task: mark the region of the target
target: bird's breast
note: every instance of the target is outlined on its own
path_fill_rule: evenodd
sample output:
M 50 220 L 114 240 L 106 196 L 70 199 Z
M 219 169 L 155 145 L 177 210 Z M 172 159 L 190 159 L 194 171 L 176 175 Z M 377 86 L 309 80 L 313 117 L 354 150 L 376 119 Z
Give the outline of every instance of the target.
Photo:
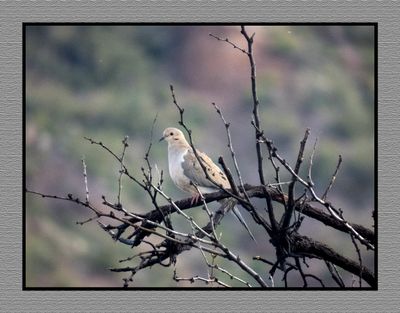
M 171 178 L 175 185 L 184 191 L 188 192 L 193 193 L 192 188 L 193 188 L 190 184 L 190 180 L 185 176 L 183 171 L 182 162 L 184 162 L 184 157 L 189 149 L 175 149 L 172 147 L 168 149 L 169 167 L 169 173 Z

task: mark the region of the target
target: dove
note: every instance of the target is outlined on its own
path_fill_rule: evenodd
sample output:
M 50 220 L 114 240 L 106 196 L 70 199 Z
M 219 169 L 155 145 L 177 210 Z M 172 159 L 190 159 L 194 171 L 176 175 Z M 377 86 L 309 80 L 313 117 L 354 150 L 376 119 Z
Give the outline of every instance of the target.
M 168 144 L 168 164 L 170 177 L 176 186 L 180 189 L 192 195 L 192 203 L 198 200 L 199 196 L 198 190 L 203 194 L 211 193 L 221 190 L 214 183 L 207 178 L 192 148 L 187 141 L 182 131 L 176 128 L 169 127 L 164 130 L 163 135 L 160 141 L 165 140 Z M 209 176 L 216 184 L 221 185 L 223 188 L 230 189 L 230 184 L 226 176 L 220 168 L 204 153 L 196 149 L 197 154 L 203 165 L 204 165 Z M 233 198 L 227 198 L 219 201 L 219 203 L 233 206 L 231 211 L 245 228 L 253 240 L 256 242 L 254 237 L 239 211 Z

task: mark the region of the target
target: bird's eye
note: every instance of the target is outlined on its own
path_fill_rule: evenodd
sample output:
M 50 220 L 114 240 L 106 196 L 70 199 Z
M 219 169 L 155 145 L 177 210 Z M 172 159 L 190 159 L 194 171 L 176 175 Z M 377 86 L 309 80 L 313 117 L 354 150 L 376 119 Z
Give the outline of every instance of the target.
M 173 132 L 171 132 L 170 135 L 171 137 L 173 134 Z

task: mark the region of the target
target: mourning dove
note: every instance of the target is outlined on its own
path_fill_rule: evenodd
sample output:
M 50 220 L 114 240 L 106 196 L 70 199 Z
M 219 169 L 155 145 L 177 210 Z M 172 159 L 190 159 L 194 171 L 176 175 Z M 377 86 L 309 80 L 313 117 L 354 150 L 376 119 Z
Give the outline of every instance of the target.
M 191 147 L 185 138 L 184 134 L 179 129 L 170 127 L 164 130 L 163 136 L 159 141 L 166 140 L 168 144 L 168 156 L 170 177 L 177 187 L 186 192 L 192 194 L 192 202 L 198 199 L 199 194 L 196 188 L 203 194 L 219 191 L 218 187 L 206 177 L 205 173 Z M 198 156 L 204 166 L 210 178 L 217 184 L 227 189 L 231 188 L 228 180 L 220 168 L 204 153 L 196 150 Z M 234 198 L 227 198 L 219 201 L 221 204 L 232 205 L 232 212 L 246 229 L 253 240 L 256 241 L 253 235 L 244 220 L 236 205 L 236 201 L 232 201 Z M 194 183 L 197 187 L 193 186 Z

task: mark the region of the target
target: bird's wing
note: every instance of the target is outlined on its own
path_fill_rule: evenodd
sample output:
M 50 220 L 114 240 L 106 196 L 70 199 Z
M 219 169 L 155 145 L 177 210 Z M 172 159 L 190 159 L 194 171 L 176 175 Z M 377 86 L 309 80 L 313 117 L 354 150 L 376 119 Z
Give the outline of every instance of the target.
M 182 166 L 184 175 L 197 185 L 202 187 L 217 188 L 206 176 L 203 169 L 199 163 L 195 155 L 191 149 L 189 149 L 183 158 Z M 201 152 L 197 150 L 198 155 L 200 159 L 204 165 L 210 178 L 216 183 L 221 185 L 225 188 L 229 188 L 229 183 L 225 175 L 222 171 L 206 154 Z

